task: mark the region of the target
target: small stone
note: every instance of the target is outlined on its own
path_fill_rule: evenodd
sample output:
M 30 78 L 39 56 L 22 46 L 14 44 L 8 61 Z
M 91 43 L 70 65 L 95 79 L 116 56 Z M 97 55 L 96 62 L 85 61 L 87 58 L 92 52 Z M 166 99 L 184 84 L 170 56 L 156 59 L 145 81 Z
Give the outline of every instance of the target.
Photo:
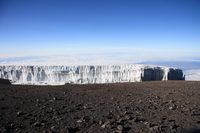
M 21 111 L 17 112 L 17 115 L 23 115 L 23 113 L 24 112 Z
M 149 123 L 147 122 L 146 124 L 149 129 L 151 127 L 151 123 Z
M 103 122 L 101 121 L 99 121 L 99 123 L 101 126 Z
M 46 130 L 44 131 L 42 132 L 44 133 L 48 133 L 48 131 Z
M 170 125 L 170 129 L 176 129 L 178 126 L 173 122 L 171 126 Z
M 42 126 L 42 124 L 41 123 L 37 121 L 37 122 L 34 123 L 33 126 Z
M 100 127 L 104 128 L 111 123 L 109 122 L 111 121 L 108 121 L 106 122 Z
M 81 123 L 82 123 L 82 120 L 79 120 L 76 122 Z
M 54 96 L 53 100 L 57 100 L 59 98 L 55 97 Z
M 122 121 L 122 119 L 120 119 L 116 122 L 119 123 L 123 122 Z
M 140 122 L 140 120 L 136 117 L 132 120 L 135 122 Z
M 154 126 L 153 128 L 154 130 L 158 130 L 159 128 L 159 126 Z
M 138 114 L 140 114 L 140 112 L 138 111 L 135 112 Z
M 123 131 L 123 126 L 122 125 L 118 125 L 117 128 L 119 131 Z
M 104 124 L 100 127 L 105 128 L 107 126 Z
M 175 103 L 175 101 L 174 100 L 170 100 L 169 103 Z
M 86 116 L 82 118 L 84 120 L 82 121 L 89 122 L 90 121 L 90 117 L 88 116 Z
M 158 96 L 156 96 L 156 99 L 160 99 L 160 97 Z
M 128 115 L 125 115 L 125 118 L 129 120 L 132 118 Z
M 138 103 L 142 103 L 142 100 L 139 100 Z
M 122 131 L 117 130 L 113 133 L 122 133 Z
M 176 107 L 171 107 L 173 106 L 169 107 L 170 110 L 174 110 L 175 108 Z
M 150 131 L 157 130 L 159 129 L 159 126 L 154 126 L 148 129 L 152 130 Z
M 13 127 L 16 125 L 13 123 L 11 123 L 10 126 Z

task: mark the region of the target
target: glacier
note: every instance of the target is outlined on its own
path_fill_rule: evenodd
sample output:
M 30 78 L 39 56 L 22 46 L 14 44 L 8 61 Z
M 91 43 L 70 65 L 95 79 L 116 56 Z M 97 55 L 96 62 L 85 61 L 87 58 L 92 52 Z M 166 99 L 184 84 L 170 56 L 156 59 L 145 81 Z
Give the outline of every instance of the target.
M 104 83 L 108 83 L 131 82 L 151 81 L 160 80 L 184 80 L 182 69 L 157 66 L 153 66 L 136 64 L 130 65 L 93 65 L 65 66 L 59 65 L 61 66 L 32 66 L 8 65 L 0 66 L 0 78 L 6 79 L 10 80 L 12 84 L 20 84 L 43 85 L 54 85 L 73 84 L 71 83 L 78 84 L 85 84 Z

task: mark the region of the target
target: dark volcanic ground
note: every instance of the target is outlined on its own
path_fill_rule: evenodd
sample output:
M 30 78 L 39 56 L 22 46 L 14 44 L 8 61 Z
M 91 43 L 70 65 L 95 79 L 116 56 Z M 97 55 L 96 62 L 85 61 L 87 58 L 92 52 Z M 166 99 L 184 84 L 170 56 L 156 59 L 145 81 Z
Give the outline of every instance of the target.
M 192 129 L 200 129 L 200 82 L 178 81 L 153 81 L 151 82 L 123 83 L 109 84 L 72 85 L 58 86 L 27 86 L 25 85 L 19 86 L 0 84 L 0 132 L 23 132 L 62 133 L 80 133 L 84 132 L 95 133 L 129 133 L 168 132 L 166 133 L 180 132 L 184 133 Z

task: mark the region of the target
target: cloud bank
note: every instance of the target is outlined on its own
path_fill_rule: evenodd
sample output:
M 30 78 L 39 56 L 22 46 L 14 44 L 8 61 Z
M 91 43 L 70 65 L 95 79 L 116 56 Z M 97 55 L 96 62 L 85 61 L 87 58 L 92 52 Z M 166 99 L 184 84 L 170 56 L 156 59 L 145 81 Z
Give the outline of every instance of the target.
M 0 58 L 0 64 L 3 65 L 122 65 L 126 64 L 145 63 L 163 65 L 165 66 L 167 62 L 188 61 L 199 62 L 200 64 L 200 58 L 187 58 L 170 55 L 154 54 L 145 54 L 141 53 L 137 52 L 139 53 L 115 53 L 95 54 L 73 54 L 65 55 L 45 56 L 31 56 L 11 57 L 6 57 Z
M 186 80 L 195 81 L 200 81 L 200 69 L 195 69 L 193 70 L 188 70 L 184 71 L 185 77 L 186 75 Z

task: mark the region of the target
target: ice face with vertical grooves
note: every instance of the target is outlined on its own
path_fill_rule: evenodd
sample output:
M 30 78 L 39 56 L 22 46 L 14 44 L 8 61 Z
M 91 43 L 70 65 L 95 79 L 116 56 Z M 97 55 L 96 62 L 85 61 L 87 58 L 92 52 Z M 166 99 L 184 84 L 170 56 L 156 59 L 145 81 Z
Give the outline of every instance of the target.
M 101 65 L 91 66 L 85 66 L 87 65 L 79 66 L 13 66 L 15 65 L 9 66 L 0 66 L 0 78 L 7 79 L 11 80 L 13 84 L 47 84 L 51 85 L 56 84 L 63 84 L 70 83 L 83 84 L 102 83 L 106 83 L 129 82 L 151 81 L 158 80 L 184 80 L 182 70 L 173 68 L 155 66 L 151 66 L 134 64 L 135 65 L 107 65 L 99 66 Z

